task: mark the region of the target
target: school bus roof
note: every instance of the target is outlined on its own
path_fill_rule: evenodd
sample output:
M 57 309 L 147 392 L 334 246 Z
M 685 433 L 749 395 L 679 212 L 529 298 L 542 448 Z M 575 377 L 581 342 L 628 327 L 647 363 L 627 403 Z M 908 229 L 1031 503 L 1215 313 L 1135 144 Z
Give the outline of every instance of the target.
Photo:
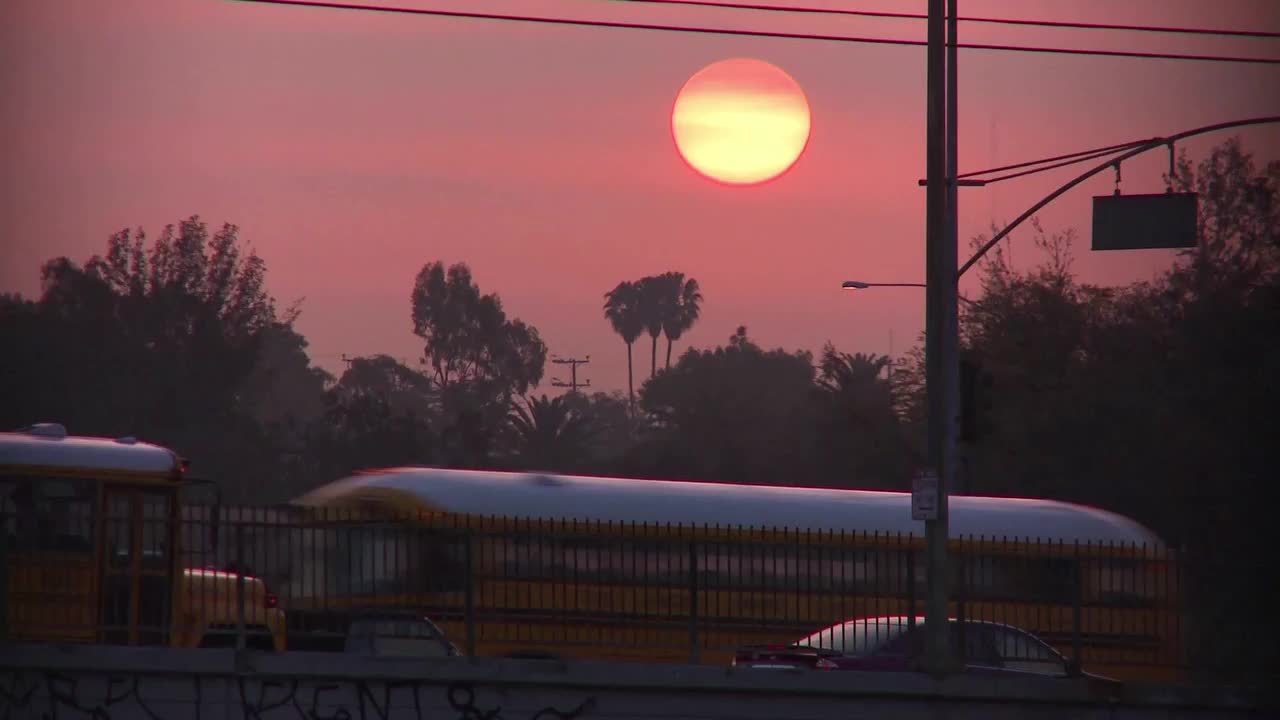
M 167 448 L 129 438 L 110 439 L 106 438 L 69 436 L 63 427 L 55 424 L 40 424 L 19 432 L 0 432 L 0 468 L 35 468 L 66 469 L 147 475 L 167 475 L 179 472 L 182 468 L 182 458 Z
M 535 519 L 726 526 L 923 535 L 924 522 L 912 520 L 910 493 L 652 480 L 420 468 L 393 468 L 360 474 L 326 485 L 293 501 L 303 507 L 339 507 L 379 501 L 403 512 L 425 511 Z M 1058 501 L 1039 499 L 954 496 L 949 499 L 949 535 L 954 538 L 1035 539 L 1041 542 L 1131 544 L 1156 548 L 1163 546 L 1158 536 L 1135 521 L 1109 511 Z

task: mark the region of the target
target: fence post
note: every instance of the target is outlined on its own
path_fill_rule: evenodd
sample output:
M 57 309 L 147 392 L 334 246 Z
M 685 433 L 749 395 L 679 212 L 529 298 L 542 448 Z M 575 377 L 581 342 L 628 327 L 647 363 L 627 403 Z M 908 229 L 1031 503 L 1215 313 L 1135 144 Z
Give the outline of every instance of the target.
M 0 541 L 0 643 L 7 641 L 9 634 L 8 628 L 9 606 L 9 574 L 8 549 L 9 543 L 6 537 L 5 541 Z M 8 522 L 4 517 L 0 515 L 0 521 Z
M 699 612 L 697 544 L 695 540 L 690 540 L 689 545 L 689 608 L 690 662 L 695 665 L 700 663 L 700 641 L 698 629 L 698 618 Z
M 1082 619 L 1083 568 L 1079 554 L 1079 549 L 1077 543 L 1073 565 L 1072 586 L 1072 655 L 1077 669 L 1083 668 L 1081 623 Z
M 474 657 L 476 652 L 476 639 L 475 584 L 475 565 L 473 557 L 473 549 L 474 541 L 472 529 L 468 523 L 464 532 L 464 571 L 465 575 L 464 606 L 464 616 L 466 639 L 466 652 L 468 657 Z
M 236 587 L 237 617 L 236 640 L 235 646 L 237 651 L 243 651 L 246 647 L 246 609 L 244 549 L 244 525 L 241 523 L 236 526 L 236 543 L 235 553 L 236 561 Z
M 916 583 L 914 557 L 914 548 L 909 546 L 906 552 L 907 607 L 908 627 L 910 631 L 914 631 L 915 627 L 915 623 Z
M 968 649 L 966 642 L 965 584 L 966 584 L 965 552 L 957 552 L 955 556 L 956 562 L 957 579 L 955 593 L 957 626 L 958 636 L 957 640 L 958 646 L 955 651 L 962 664 L 967 664 L 969 659 L 966 654 Z

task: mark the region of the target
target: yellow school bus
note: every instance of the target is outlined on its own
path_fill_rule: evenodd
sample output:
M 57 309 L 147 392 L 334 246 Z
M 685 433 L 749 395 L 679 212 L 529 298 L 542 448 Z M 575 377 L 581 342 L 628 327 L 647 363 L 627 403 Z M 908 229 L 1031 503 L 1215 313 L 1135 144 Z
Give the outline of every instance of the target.
M 736 646 L 791 642 L 829 624 L 860 617 L 922 613 L 926 577 L 922 522 L 911 520 L 910 494 L 899 493 L 414 468 L 369 471 L 318 489 L 295 501 L 300 514 L 287 543 L 297 548 L 297 562 L 279 583 L 292 611 L 395 606 L 431 614 L 468 651 L 483 655 L 635 660 L 729 664 Z M 1032 632 L 1090 671 L 1120 679 L 1176 680 L 1183 664 L 1178 579 L 1170 553 L 1155 535 L 1134 521 L 1103 510 L 1048 500 L 959 496 L 950 500 L 950 612 L 954 616 L 1003 622 Z
M 0 636 L 18 642 L 59 642 L 192 647 L 231 643 L 224 639 L 234 632 L 245 638 L 264 638 L 251 643 L 283 651 L 285 638 L 283 614 L 261 580 L 209 568 L 184 566 L 180 528 L 184 492 L 194 484 L 186 478 L 187 462 L 168 449 L 127 437 L 114 439 L 70 436 L 62 425 L 45 422 L 18 432 L 0 433 L 0 598 Z

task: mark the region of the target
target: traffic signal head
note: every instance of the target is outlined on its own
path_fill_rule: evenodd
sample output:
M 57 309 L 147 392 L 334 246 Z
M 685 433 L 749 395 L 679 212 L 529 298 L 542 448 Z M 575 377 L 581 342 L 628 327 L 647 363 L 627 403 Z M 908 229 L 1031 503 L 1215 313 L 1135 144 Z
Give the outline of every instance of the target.
M 994 378 L 991 372 L 972 359 L 963 358 L 960 363 L 960 441 L 974 444 L 994 431 L 994 407 L 993 398 Z

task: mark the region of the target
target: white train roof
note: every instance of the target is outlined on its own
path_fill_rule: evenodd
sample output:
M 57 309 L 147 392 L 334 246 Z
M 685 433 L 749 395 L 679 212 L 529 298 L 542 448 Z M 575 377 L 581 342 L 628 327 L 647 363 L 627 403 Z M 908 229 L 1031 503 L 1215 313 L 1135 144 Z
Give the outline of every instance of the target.
M 419 468 L 395 468 L 363 473 L 326 485 L 293 501 L 297 505 L 314 507 L 335 506 L 385 498 L 409 511 L 426 510 L 462 514 L 526 518 L 672 524 L 794 528 L 924 535 L 924 522 L 912 520 L 910 493 L 729 484 Z M 950 537 L 1022 538 L 1057 542 L 1130 543 L 1160 548 L 1163 544 L 1154 533 L 1129 518 L 1099 509 L 1052 500 L 961 496 L 950 497 L 949 530 Z
M 69 436 L 60 424 L 40 424 L 19 432 L 0 432 L 0 467 L 37 467 L 89 469 L 146 474 L 163 474 L 173 472 L 181 467 L 181 458 L 170 449 L 129 438 L 110 439 L 106 438 Z

